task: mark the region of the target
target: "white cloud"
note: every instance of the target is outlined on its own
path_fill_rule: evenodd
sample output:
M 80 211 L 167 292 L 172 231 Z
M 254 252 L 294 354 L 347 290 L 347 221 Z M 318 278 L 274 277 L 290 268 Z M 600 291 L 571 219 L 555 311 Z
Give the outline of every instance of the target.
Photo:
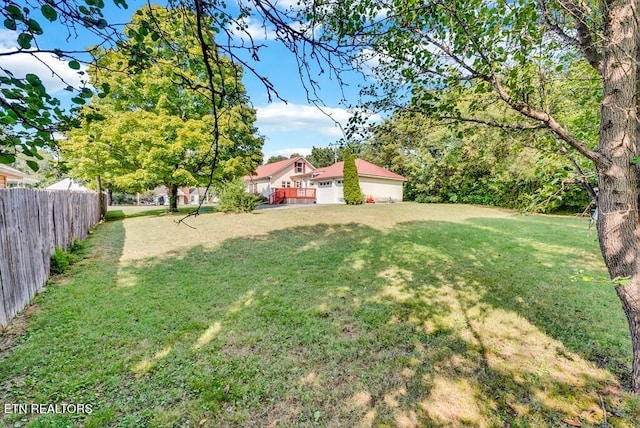
M 257 107 L 257 125 L 261 133 L 271 134 L 275 132 L 306 131 L 312 133 L 320 134 L 331 137 L 338 138 L 343 136 L 342 131 L 336 123 L 337 122 L 344 127 L 352 115 L 348 110 L 341 108 L 334 108 L 326 107 L 321 110 L 317 107 L 305 105 L 278 103 L 273 103 L 262 107 Z
M 251 17 L 229 24 L 229 31 L 234 37 L 242 40 L 248 43 L 250 41 L 249 36 L 255 42 L 257 41 L 276 40 L 276 34 L 273 28 L 269 27 L 263 22 Z M 239 26 L 242 29 L 238 29 Z
M 69 67 L 67 61 L 59 59 L 55 55 L 48 53 L 27 53 L 23 52 L 2 57 L 2 68 L 11 72 L 16 78 L 23 78 L 26 74 L 30 73 L 38 75 L 49 93 L 53 94 L 64 89 L 69 85 L 76 87 L 81 87 L 88 77 Z M 17 50 L 16 32 L 0 29 L 0 52 L 11 52 Z M 86 67 L 82 66 L 80 71 L 86 70 Z
M 354 61 L 354 66 L 365 73 L 370 76 L 375 76 L 375 70 L 380 67 L 383 60 L 386 60 L 386 55 L 377 52 L 369 48 L 365 48 L 360 51 L 359 54 Z
M 276 0 L 274 4 L 274 5 L 280 9 L 286 10 L 291 9 L 299 8 L 304 5 L 304 1 L 298 0 Z

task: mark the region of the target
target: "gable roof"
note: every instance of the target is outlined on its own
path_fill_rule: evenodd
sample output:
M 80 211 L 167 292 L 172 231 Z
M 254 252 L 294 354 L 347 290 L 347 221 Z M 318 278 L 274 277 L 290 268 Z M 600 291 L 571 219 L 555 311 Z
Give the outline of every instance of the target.
M 298 157 L 286 159 L 281 161 L 271 163 L 263 165 L 257 168 L 255 174 L 244 177 L 246 178 L 255 179 L 259 179 L 268 178 L 285 169 L 297 162 L 301 160 L 308 164 L 312 169 L 316 168 L 302 156 L 298 156 Z
M 392 180 L 406 181 L 407 178 L 359 158 L 355 158 L 355 162 L 358 176 L 380 178 Z M 314 172 L 312 180 L 315 181 L 333 178 L 338 178 L 343 176 L 344 161 L 340 161 L 326 168 L 318 169 Z

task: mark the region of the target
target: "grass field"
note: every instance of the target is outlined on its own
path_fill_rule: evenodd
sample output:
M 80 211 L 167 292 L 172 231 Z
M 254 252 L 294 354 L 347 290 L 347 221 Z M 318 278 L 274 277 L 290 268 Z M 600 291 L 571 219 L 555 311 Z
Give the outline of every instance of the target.
M 640 426 L 640 401 L 626 393 L 630 368 L 630 344 L 625 319 L 599 255 L 595 232 L 587 229 L 587 220 L 569 217 L 521 216 L 506 211 L 459 205 L 390 204 L 353 207 L 335 206 L 261 210 L 244 215 L 203 214 L 177 226 L 178 215 L 129 209 L 111 212 L 109 220 L 94 232 L 88 242 L 87 257 L 52 282 L 4 336 L 11 337 L 26 324 L 26 331 L 0 351 L 0 404 L 90 403 L 92 414 L 0 414 L 0 425 L 44 427 L 83 426 L 97 427 L 350 426 L 484 426 L 489 427 Z

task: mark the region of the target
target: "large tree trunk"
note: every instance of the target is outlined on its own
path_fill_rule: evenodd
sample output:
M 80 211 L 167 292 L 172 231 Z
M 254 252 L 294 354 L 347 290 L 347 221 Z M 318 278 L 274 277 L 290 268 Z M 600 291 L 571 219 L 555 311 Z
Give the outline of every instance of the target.
M 168 187 L 170 187 L 170 198 L 169 196 L 170 204 L 170 212 L 178 212 L 178 185 L 174 184 L 172 184 Z
M 100 219 L 103 220 L 106 218 L 107 210 L 108 210 L 107 206 L 107 202 L 103 193 L 102 182 L 101 177 L 99 174 L 96 179 L 96 183 L 98 196 L 99 211 L 100 215 Z
M 637 393 L 640 392 L 640 288 L 636 282 L 628 285 L 615 287 L 628 320 L 632 344 L 633 353 L 632 376 L 632 390 Z
M 638 252 L 640 236 L 640 225 L 638 219 L 638 175 L 634 160 L 638 152 L 638 127 L 636 105 L 637 63 L 638 47 L 636 42 L 638 34 L 638 25 L 635 19 L 633 2 L 626 0 L 616 0 L 608 2 L 603 69 L 604 95 L 601 111 L 600 145 L 598 150 L 609 161 L 597 165 L 600 192 L 598 202 L 599 209 L 598 232 L 602 254 L 611 278 L 621 280 L 616 289 L 629 323 L 633 349 L 633 370 L 632 389 L 640 393 L 640 258 Z

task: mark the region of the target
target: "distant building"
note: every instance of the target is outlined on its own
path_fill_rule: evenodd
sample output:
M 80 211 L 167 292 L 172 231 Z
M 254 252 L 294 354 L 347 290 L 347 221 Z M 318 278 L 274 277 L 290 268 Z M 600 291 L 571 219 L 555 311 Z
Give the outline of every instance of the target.
M 28 175 L 14 168 L 4 165 L 0 165 L 0 188 L 17 187 L 27 187 L 35 184 L 39 181 L 33 178 Z
M 89 189 L 70 178 L 66 178 L 62 180 L 47 187 L 46 186 L 46 190 L 65 190 L 85 192 L 89 191 Z
M 270 204 L 296 203 L 340 204 L 344 202 L 342 186 L 343 178 L 343 161 L 324 168 L 316 168 L 303 157 L 298 157 L 260 166 L 253 175 L 244 176 L 246 191 L 268 197 Z M 369 202 L 398 202 L 403 200 L 403 184 L 407 179 L 400 175 L 361 159 L 355 161 L 362 193 Z
M 375 202 L 398 202 L 403 200 L 403 184 L 407 179 L 400 175 L 361 159 L 357 158 L 355 161 L 361 192 L 368 201 Z M 344 162 L 340 161 L 328 167 L 315 170 L 311 179 L 312 184 L 317 187 L 316 198 L 318 204 L 344 203 L 343 192 L 343 172 Z

